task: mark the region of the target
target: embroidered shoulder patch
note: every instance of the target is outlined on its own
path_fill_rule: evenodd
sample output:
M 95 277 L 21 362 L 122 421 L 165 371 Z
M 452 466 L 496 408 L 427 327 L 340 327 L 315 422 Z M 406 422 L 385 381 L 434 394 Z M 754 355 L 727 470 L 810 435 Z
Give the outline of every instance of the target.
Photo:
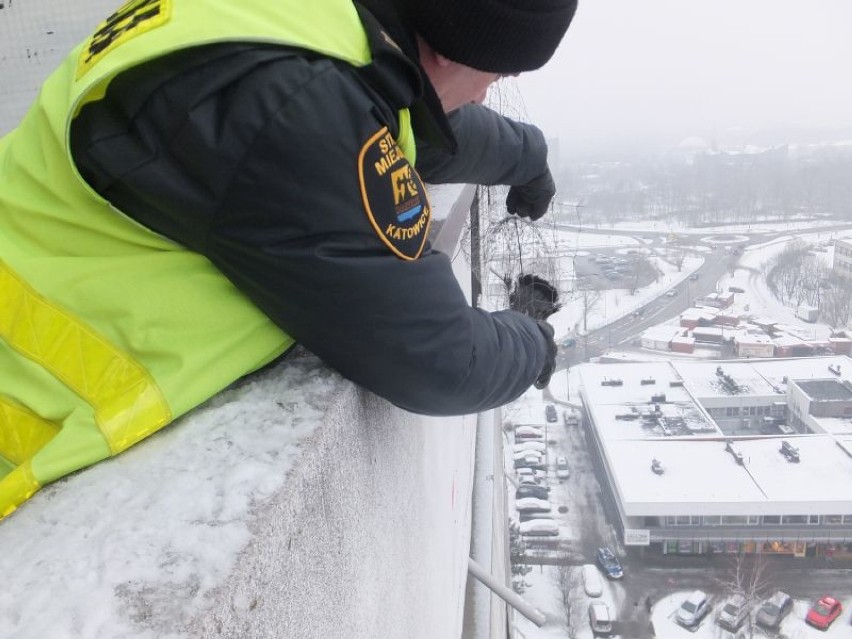
M 130 0 L 100 24 L 94 34 L 88 38 L 83 47 L 77 65 L 76 76 L 78 80 L 90 70 L 92 66 L 109 52 L 130 39 L 146 32 L 165 23 L 170 17 L 172 0 Z
M 383 127 L 366 141 L 359 154 L 358 163 L 359 179 L 363 203 L 368 217 L 378 236 L 398 257 L 409 260 L 419 258 L 425 244 L 431 219 L 431 210 L 424 186 L 418 174 L 408 161 L 387 127 Z

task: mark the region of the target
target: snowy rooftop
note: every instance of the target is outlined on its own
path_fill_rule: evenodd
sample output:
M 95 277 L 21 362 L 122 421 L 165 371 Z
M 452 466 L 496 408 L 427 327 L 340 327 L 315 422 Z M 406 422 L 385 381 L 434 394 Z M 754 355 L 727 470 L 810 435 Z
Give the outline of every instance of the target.
M 705 398 L 738 395 L 767 396 L 778 395 L 772 385 L 749 363 L 727 362 L 678 362 L 673 365 L 682 376 L 686 385 L 697 398 Z M 720 368 L 722 375 L 718 374 Z
M 726 448 L 726 440 L 698 401 L 728 395 L 719 388 L 717 365 L 742 389 L 742 396 L 767 396 L 786 402 L 786 397 L 773 389 L 787 375 L 796 379 L 825 371 L 828 365 L 852 365 L 848 357 L 803 359 L 708 362 L 686 362 L 682 361 L 584 365 L 578 368 L 585 405 L 592 418 L 610 471 L 627 516 L 693 514 L 844 514 L 852 512 L 852 428 L 849 419 L 822 419 L 827 434 L 780 437 L 736 438 L 732 444 L 743 457 L 742 466 Z M 779 451 L 782 439 L 786 439 L 800 449 L 800 463 L 790 463 Z M 660 476 L 650 470 L 654 458 L 660 461 L 666 471 Z M 665 402 L 653 402 L 651 396 L 665 394 Z M 611 385 L 614 379 L 622 385 Z

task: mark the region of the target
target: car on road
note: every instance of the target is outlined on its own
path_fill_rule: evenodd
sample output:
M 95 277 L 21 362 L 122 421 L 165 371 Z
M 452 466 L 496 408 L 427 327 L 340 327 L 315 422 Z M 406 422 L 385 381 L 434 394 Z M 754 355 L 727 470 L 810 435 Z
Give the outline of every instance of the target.
M 530 536 L 559 536 L 559 527 L 557 522 L 552 519 L 530 519 L 519 524 L 519 530 L 521 535 Z
M 695 273 L 690 274 L 689 276 L 689 280 L 694 281 L 698 279 L 699 278 L 699 274 L 694 272 Z
M 700 590 L 695 590 L 682 602 L 681 606 L 677 609 L 675 617 L 676 622 L 685 627 L 692 628 L 698 625 L 711 610 L 710 602 L 707 594 Z
M 748 617 L 750 609 L 744 596 L 739 594 L 733 596 L 724 603 L 715 620 L 719 626 L 733 633 L 736 633 Z
M 839 617 L 842 612 L 842 606 L 839 600 L 831 596 L 823 596 L 811 606 L 806 616 L 805 622 L 821 630 L 825 630 Z
M 562 479 L 566 479 L 570 477 L 570 469 L 566 458 L 559 456 L 556 461 L 556 474 L 557 478 Z
M 571 348 L 575 347 L 576 343 L 576 339 L 573 337 L 565 337 L 567 338 L 563 339 L 562 344 L 563 348 Z
M 545 413 L 546 421 L 550 423 L 556 422 L 558 419 L 556 408 L 553 404 L 547 404 L 545 408 Z
M 666 296 L 670 297 L 674 297 L 678 295 L 678 291 L 675 289 L 670 289 L 670 290 L 666 292 Z
M 584 590 L 587 596 L 592 597 L 597 597 L 601 596 L 603 589 L 600 573 L 595 565 L 591 564 L 584 564 L 581 569 Z
M 621 579 L 624 575 L 623 569 L 618 559 L 609 547 L 599 547 L 596 551 L 596 560 L 604 574 L 611 579 Z
M 793 606 L 793 600 L 791 596 L 782 591 L 776 591 L 773 595 L 763 602 L 757 612 L 755 620 L 757 624 L 769 630 L 777 630 L 783 620 L 790 612 Z
M 612 616 L 609 608 L 605 602 L 591 602 L 588 608 L 589 622 L 594 636 L 610 636 L 613 630 Z

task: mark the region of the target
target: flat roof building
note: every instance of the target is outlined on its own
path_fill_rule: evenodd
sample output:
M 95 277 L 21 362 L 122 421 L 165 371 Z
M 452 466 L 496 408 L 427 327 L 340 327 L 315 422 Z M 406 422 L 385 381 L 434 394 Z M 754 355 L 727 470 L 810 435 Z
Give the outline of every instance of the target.
M 582 398 L 592 436 L 618 518 L 616 525 L 627 545 L 652 546 L 665 553 L 764 552 L 811 555 L 852 551 L 852 360 L 844 356 L 785 360 L 681 361 L 582 365 L 578 368 Z

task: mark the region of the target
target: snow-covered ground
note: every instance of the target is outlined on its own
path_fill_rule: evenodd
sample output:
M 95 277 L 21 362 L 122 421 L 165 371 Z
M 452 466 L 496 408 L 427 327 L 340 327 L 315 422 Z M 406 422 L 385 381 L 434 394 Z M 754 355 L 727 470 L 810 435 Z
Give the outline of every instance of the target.
M 603 579 L 604 590 L 600 598 L 589 598 L 583 590 L 579 566 L 570 567 L 573 578 L 571 604 L 574 631 L 572 635 L 567 634 L 566 615 L 559 582 L 559 566 L 535 566 L 523 579 L 525 587 L 522 598 L 546 615 L 547 621 L 541 628 L 515 612 L 515 623 L 526 639 L 590 639 L 594 637 L 588 621 L 587 608 L 592 601 L 603 601 L 615 612 L 624 604 L 624 593 L 621 583 Z M 715 622 L 716 609 L 710 612 L 697 629 L 685 629 L 674 620 L 677 609 L 692 591 L 675 591 L 658 601 L 652 606 L 651 617 L 656 639 L 734 639 L 735 635 L 719 627 Z M 850 639 L 852 635 L 852 597 L 842 598 L 843 614 L 824 632 L 806 624 L 804 620 L 812 601 L 796 600 L 792 611 L 782 622 L 779 635 L 771 635 L 755 627 L 754 637 L 762 639 L 768 637 L 784 637 L 788 639 Z M 621 639 L 636 639 L 624 635 Z

